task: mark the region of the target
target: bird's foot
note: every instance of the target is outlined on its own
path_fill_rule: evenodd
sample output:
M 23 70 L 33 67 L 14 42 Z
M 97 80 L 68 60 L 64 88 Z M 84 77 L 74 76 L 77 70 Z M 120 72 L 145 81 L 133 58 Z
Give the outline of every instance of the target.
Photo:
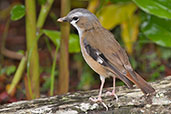
M 93 102 L 102 102 L 102 98 L 101 97 L 95 98 L 90 97 L 89 100 Z
M 113 96 L 117 99 L 115 100 L 118 101 L 118 96 L 114 93 L 116 92 L 108 92 L 110 91 L 106 92 L 106 94 L 104 95 L 109 96 Z
M 89 100 L 91 100 L 93 102 L 100 102 L 106 109 L 107 112 L 108 110 L 108 109 L 107 105 L 103 102 L 101 97 L 99 96 L 98 98 L 94 98 L 90 97 Z

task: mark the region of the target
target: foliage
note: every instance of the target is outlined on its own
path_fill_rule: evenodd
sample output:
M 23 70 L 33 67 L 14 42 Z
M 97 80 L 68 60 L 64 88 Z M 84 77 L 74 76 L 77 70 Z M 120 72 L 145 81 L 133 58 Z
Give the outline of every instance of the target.
M 27 34 L 31 29 L 34 30 L 35 30 L 37 24 L 37 31 L 38 33 L 36 38 L 34 32 L 31 36 L 28 34 L 26 35 L 30 36 L 30 41 L 27 36 L 28 41 L 27 39 L 28 52 L 27 71 L 29 72 L 27 73 L 28 77 L 26 80 L 29 82 L 25 82 L 28 84 L 27 88 L 30 98 L 34 98 L 32 96 L 32 92 L 30 92 L 34 90 L 34 88 L 31 87 L 31 82 L 29 81 L 36 81 L 36 79 L 38 79 L 36 83 L 32 83 L 32 85 L 40 83 L 38 78 L 35 79 L 35 75 L 32 80 L 31 78 L 33 77 L 29 77 L 31 74 L 35 74 L 34 72 L 35 69 L 31 70 L 34 66 L 30 65 L 31 64 L 39 60 L 36 60 L 36 61 L 32 60 L 32 53 L 36 51 L 35 49 L 37 46 L 37 42 L 41 36 L 43 34 L 47 35 L 56 46 L 55 58 L 53 62 L 52 70 L 51 75 L 51 96 L 53 93 L 54 79 L 54 75 L 56 64 L 56 59 L 58 51 L 60 44 L 60 32 L 56 31 L 48 30 L 42 30 L 42 28 L 44 24 L 49 11 L 53 3 L 53 0 L 40 0 L 38 1 L 41 6 L 41 11 L 40 11 L 38 19 L 36 23 L 32 22 L 35 20 L 33 18 L 31 23 L 27 16 L 32 16 L 37 12 L 31 12 L 35 10 L 29 10 L 29 8 L 34 9 L 30 7 L 33 6 L 34 2 L 27 2 L 26 0 L 26 6 L 28 5 L 27 11 L 28 15 L 26 16 L 26 26 L 27 24 L 26 30 Z M 71 53 L 75 53 L 80 52 L 79 42 L 78 35 L 72 34 L 70 34 L 69 47 L 69 52 Z M 22 18 L 25 14 L 25 6 L 23 5 L 16 5 L 11 11 L 11 19 L 13 20 L 17 20 Z M 19 82 L 15 79 L 21 80 L 16 77 L 14 77 L 14 82 L 18 82 L 15 85 Z M 31 44 L 28 42 L 32 42 L 32 46 L 28 44 Z M 31 39 L 36 39 L 33 41 L 31 41 Z M 30 73 L 30 71 L 34 71 L 33 73 Z M 38 90 L 35 91 L 39 94 Z M 28 27 L 30 26 L 28 25 L 34 25 L 32 26 Z M 38 68 L 37 71 L 38 72 L 39 72 Z M 38 87 L 36 86 L 36 88 L 40 88 Z M 20 77 L 21 79 L 21 76 L 17 76 Z M 29 67 L 32 66 L 31 68 Z M 40 95 L 35 95 L 38 96 Z M 21 73 L 20 75 L 22 75 Z M 32 90 L 30 89 L 32 88 Z M 31 4 L 33 5 L 30 5 Z
M 162 18 L 171 19 L 171 1 L 169 0 L 133 0 L 142 10 L 148 13 L 158 16 Z
M 142 20 L 143 22 L 141 26 L 141 29 L 144 34 L 144 35 L 157 44 L 165 47 L 171 47 L 171 20 L 168 20 L 160 18 L 150 15 L 143 13 L 142 12 L 143 20 Z
M 171 19 L 171 5 L 170 0 L 160 1 L 162 0 L 133 0 L 143 11 L 147 12 L 146 14 L 145 12 L 142 18 L 144 19 L 142 23 L 142 30 L 143 32 L 146 36 L 157 44 L 163 46 L 167 47 L 171 47 L 171 36 L 170 32 L 171 28 L 170 24 L 171 20 L 168 19 Z M 150 15 L 147 13 L 149 13 L 155 15 L 155 16 Z M 166 19 L 161 19 L 164 18 Z
M 135 4 L 131 3 L 126 3 L 124 4 L 111 4 L 103 6 L 97 13 L 97 16 L 103 27 L 105 27 L 107 29 L 112 29 L 118 25 L 121 24 L 127 20 L 133 15 L 136 9 L 137 9 Z
M 0 75 L 5 74 L 9 76 L 15 72 L 16 70 L 16 66 L 15 65 L 11 65 L 11 66 L 4 67 L 1 69 L 0 70 Z
M 21 19 L 24 15 L 25 17 L 25 6 L 23 5 L 16 5 L 12 8 L 11 13 L 11 20 L 15 21 Z
M 70 34 L 69 39 L 69 52 L 72 53 L 76 53 L 80 52 L 79 39 L 78 35 L 74 34 Z M 48 36 L 51 40 L 56 46 L 60 47 L 60 40 L 61 36 L 60 38 L 61 34 L 59 31 L 51 30 L 43 30 L 43 33 Z
M 114 0 L 109 0 L 113 3 L 112 4 L 108 4 L 105 2 L 103 2 L 103 5 L 99 6 L 100 8 L 101 9 L 96 12 L 96 14 L 100 21 L 103 26 L 108 29 L 112 29 L 116 27 L 117 25 L 121 25 L 122 30 L 121 35 L 128 53 L 132 55 L 133 50 L 133 46 L 138 36 L 140 23 L 141 25 L 141 30 L 144 35 L 157 44 L 163 46 L 167 47 L 171 47 L 171 41 L 170 30 L 171 28 L 169 19 L 171 15 L 171 11 L 169 6 L 171 5 L 168 1 L 168 0 L 162 2 L 159 0 L 155 1 L 143 0 L 132 0 L 137 4 L 135 5 L 134 3 L 129 0 L 120 0 L 122 1 Z M 135 12 L 138 10 L 136 5 L 137 5 L 143 10 L 147 12 L 149 12 L 147 13 L 140 13 L 143 11 Z M 149 15 L 149 14 L 148 13 L 156 15 L 156 16 Z M 167 19 L 161 19 L 163 18 L 169 18 Z

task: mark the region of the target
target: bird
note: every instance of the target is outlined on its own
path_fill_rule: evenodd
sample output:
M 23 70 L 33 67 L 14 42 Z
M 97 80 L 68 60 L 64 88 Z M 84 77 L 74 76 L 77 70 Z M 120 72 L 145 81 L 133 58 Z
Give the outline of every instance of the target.
M 126 52 L 120 45 L 114 37 L 114 35 L 109 31 L 103 27 L 96 16 L 92 13 L 86 9 L 82 8 L 78 8 L 71 10 L 67 15 L 56 20 L 59 22 L 68 22 L 76 28 L 78 32 L 80 41 L 81 52 L 86 63 L 98 74 L 99 74 L 101 82 L 99 93 L 97 97 L 90 97 L 90 100 L 94 102 L 101 102 L 102 100 L 102 91 L 105 81 L 106 78 L 111 77 L 113 78 L 113 88 L 112 92 L 107 92 L 106 94 L 111 96 L 115 96 L 116 100 L 118 100 L 118 97 L 115 92 L 115 82 L 116 78 L 118 78 L 122 81 L 130 88 L 132 88 L 134 84 L 142 90 L 142 91 L 145 95 L 150 94 L 155 92 L 155 89 L 149 84 L 136 72 L 135 72 L 130 63 L 129 60 L 128 56 Z

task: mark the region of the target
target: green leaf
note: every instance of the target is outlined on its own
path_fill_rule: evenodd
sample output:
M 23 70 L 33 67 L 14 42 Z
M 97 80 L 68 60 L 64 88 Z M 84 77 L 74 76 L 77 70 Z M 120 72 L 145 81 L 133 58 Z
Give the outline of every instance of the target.
M 70 34 L 69 39 L 69 52 L 71 53 L 75 53 L 80 52 L 79 39 L 78 35 L 74 34 Z M 60 35 L 61 33 L 57 31 L 53 30 L 43 30 L 43 31 L 45 34 L 46 35 L 49 37 L 56 46 L 60 46 Z
M 6 68 L 6 74 L 9 75 L 10 75 L 16 71 L 16 66 L 13 65 Z
M 50 38 L 53 43 L 57 46 L 60 46 L 60 32 L 53 30 L 43 30 L 43 33 Z
M 40 5 L 44 5 L 45 4 L 47 0 L 38 0 L 38 2 Z
M 21 50 L 17 51 L 17 53 L 24 55 L 25 51 L 24 50 Z
M 115 27 L 116 25 L 120 24 L 124 21 L 128 19 L 128 18 L 132 16 L 137 8 L 135 4 L 130 2 L 131 3 L 116 4 L 112 4 L 105 6 L 98 12 L 97 13 L 97 18 L 98 16 L 100 23 L 101 21 L 102 26 L 106 28 L 107 29 L 111 29 Z
M 155 16 L 144 14 L 143 13 L 144 18 L 143 16 L 144 19 L 142 20 L 144 20 L 141 26 L 141 29 L 144 34 L 144 35 L 157 44 L 163 46 L 167 47 L 171 47 L 171 20 L 166 19 L 162 19 Z
M 74 34 L 70 34 L 69 43 L 69 52 L 71 53 L 75 53 L 80 52 L 79 38 L 78 35 Z
M 157 16 L 164 18 L 168 18 L 171 19 L 171 0 L 133 0 L 142 10 L 148 13 L 150 13 Z
M 120 3 L 125 2 L 130 2 L 132 0 L 108 0 L 114 3 L 119 3 L 122 2 Z
M 12 9 L 10 13 L 11 15 L 11 20 L 15 21 L 21 19 L 24 15 L 25 17 L 25 6 L 23 5 L 15 5 Z

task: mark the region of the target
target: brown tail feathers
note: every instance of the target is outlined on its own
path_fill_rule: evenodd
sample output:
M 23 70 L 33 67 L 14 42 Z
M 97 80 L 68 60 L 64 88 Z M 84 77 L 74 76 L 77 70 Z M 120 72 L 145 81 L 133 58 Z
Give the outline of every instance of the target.
M 156 92 L 155 91 L 155 89 L 150 85 L 137 73 L 133 71 L 129 71 L 128 73 L 127 71 L 127 78 L 133 82 L 133 83 L 141 89 L 144 94 L 148 94 Z

